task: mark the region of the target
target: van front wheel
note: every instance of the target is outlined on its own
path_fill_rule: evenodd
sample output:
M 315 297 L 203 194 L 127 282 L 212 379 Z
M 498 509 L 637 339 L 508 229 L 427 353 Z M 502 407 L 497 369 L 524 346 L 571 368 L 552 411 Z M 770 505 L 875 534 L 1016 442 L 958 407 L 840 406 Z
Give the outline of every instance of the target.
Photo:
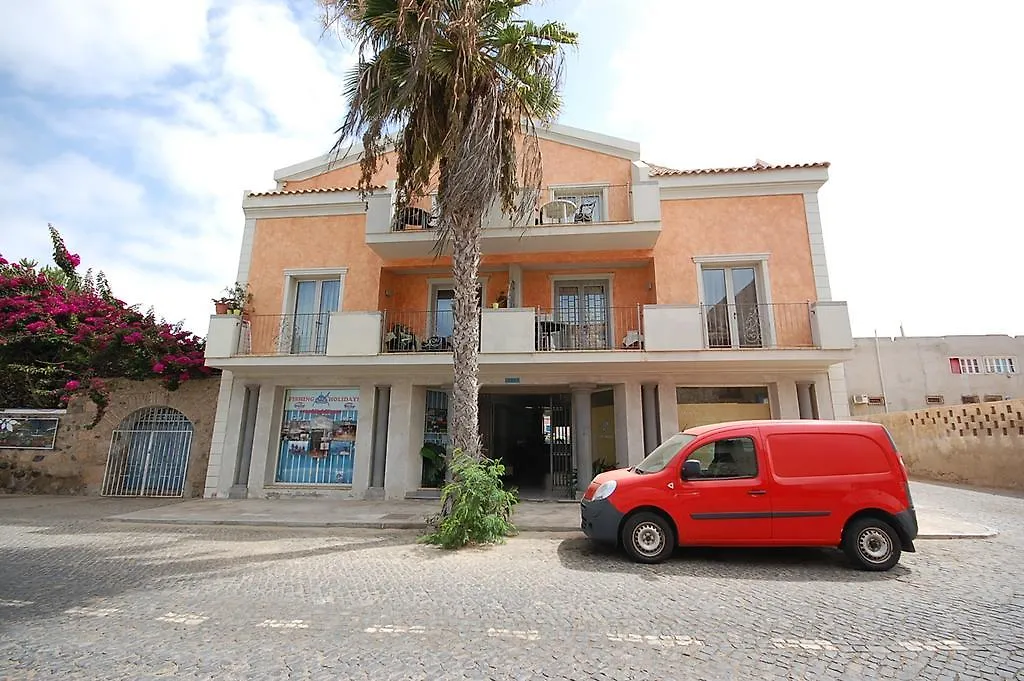
M 896 532 L 888 522 L 871 517 L 857 519 L 849 523 L 844 533 L 843 550 L 854 565 L 863 570 L 872 571 L 888 571 L 899 562 L 901 555 L 901 542 Z
M 632 516 L 624 523 L 621 534 L 622 546 L 630 557 L 636 562 L 652 564 L 661 562 L 670 556 L 674 549 L 676 541 L 674 533 L 669 523 L 659 515 L 649 512 L 641 512 Z

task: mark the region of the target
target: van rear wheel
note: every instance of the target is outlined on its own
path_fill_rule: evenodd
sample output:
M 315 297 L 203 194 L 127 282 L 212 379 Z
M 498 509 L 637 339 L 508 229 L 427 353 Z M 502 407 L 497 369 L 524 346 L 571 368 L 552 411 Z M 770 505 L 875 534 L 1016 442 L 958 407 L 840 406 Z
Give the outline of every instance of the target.
M 883 520 L 871 517 L 855 519 L 847 525 L 844 535 L 842 548 L 853 564 L 860 569 L 870 571 L 888 571 L 899 562 L 901 555 L 901 540 L 892 526 Z
M 676 543 L 675 534 L 669 523 L 659 515 L 649 512 L 640 512 L 628 518 L 624 524 L 621 533 L 621 543 L 626 552 L 634 561 L 647 564 L 661 563 L 672 554 Z

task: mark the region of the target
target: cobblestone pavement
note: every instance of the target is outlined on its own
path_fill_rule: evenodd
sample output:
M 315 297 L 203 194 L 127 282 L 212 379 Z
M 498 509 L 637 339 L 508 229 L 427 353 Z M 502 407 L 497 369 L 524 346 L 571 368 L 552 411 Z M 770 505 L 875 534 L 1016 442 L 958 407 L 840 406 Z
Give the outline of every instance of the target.
M 872 575 L 854 571 L 833 551 L 685 551 L 661 566 L 637 566 L 614 553 L 594 549 L 577 534 L 529 534 L 496 548 L 447 553 L 417 544 L 413 533 L 392 532 L 129 525 L 100 519 L 154 503 L 141 500 L 0 499 L 0 679 L 146 679 L 159 677 L 225 679 L 769 679 L 893 679 L 1024 678 L 1024 498 L 915 484 L 916 503 L 999 529 L 999 536 L 986 540 L 927 541 L 890 574 Z

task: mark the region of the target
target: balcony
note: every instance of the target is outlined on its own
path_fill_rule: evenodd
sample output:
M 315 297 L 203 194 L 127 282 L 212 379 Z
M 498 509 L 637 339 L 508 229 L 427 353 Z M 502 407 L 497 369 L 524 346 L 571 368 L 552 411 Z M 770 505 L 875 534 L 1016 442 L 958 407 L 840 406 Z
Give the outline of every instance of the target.
M 481 364 L 501 355 L 533 355 L 533 362 L 559 361 L 553 358 L 572 352 L 582 362 L 584 353 L 637 357 L 643 360 L 680 359 L 680 353 L 698 353 L 693 359 L 710 359 L 719 353 L 738 352 L 750 359 L 769 358 L 757 352 L 814 350 L 829 351 L 827 361 L 842 361 L 842 354 L 853 347 L 846 302 L 760 304 L 752 306 L 639 305 L 566 312 L 531 308 L 482 309 L 480 336 Z M 451 312 L 386 311 L 382 312 L 336 312 L 307 315 L 258 315 L 245 320 L 233 315 L 212 316 L 206 352 L 209 365 L 230 367 L 234 358 L 270 358 L 305 356 L 335 358 L 360 358 L 359 364 L 392 356 L 406 364 L 451 362 L 442 358 L 451 352 Z
M 645 168 L 635 167 L 630 185 L 608 185 L 576 188 L 544 188 L 541 198 L 520 193 L 519 202 L 530 208 L 521 215 L 508 214 L 495 205 L 483 217 L 482 250 L 483 254 L 636 250 L 653 249 L 661 233 L 660 191 L 657 181 L 648 179 Z M 431 256 L 437 238 L 438 216 L 432 206 L 411 207 L 397 213 L 394 204 L 394 186 L 370 196 L 367 202 L 366 243 L 383 258 L 390 260 Z

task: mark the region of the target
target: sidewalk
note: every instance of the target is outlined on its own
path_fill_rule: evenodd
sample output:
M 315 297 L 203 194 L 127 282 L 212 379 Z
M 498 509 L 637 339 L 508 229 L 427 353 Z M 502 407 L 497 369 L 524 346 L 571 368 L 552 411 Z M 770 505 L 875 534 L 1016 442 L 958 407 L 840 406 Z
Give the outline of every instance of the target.
M 145 510 L 111 516 L 106 520 L 126 522 L 189 525 L 226 525 L 296 527 L 332 527 L 386 529 L 424 529 L 426 516 L 438 512 L 438 501 L 348 501 L 319 498 L 315 499 L 293 499 L 193 500 L 172 503 Z M 521 532 L 578 532 L 580 527 L 579 505 L 574 503 L 536 502 L 522 502 L 516 506 L 513 522 Z M 918 509 L 919 539 L 957 539 L 994 537 L 998 532 L 981 525 L 954 519 L 926 509 Z

